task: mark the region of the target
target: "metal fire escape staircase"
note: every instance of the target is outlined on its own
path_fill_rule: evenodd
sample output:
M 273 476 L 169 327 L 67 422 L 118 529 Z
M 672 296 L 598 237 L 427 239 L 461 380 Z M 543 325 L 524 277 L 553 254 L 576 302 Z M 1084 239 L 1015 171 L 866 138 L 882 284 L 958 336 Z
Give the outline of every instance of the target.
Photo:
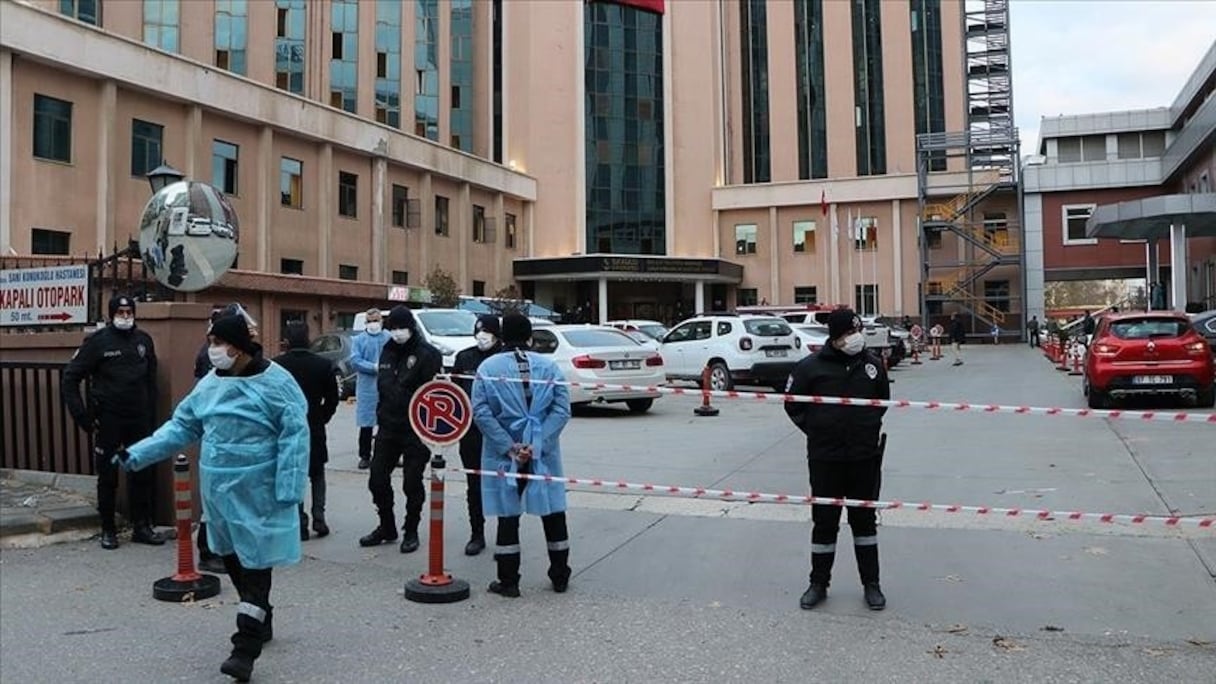
M 1006 327 L 1008 315 L 984 296 L 982 278 L 999 266 L 1022 264 L 1021 220 L 989 225 L 975 217 L 977 207 L 996 193 L 1020 192 L 1018 133 L 1013 120 L 1008 0 L 964 0 L 963 30 L 965 45 L 968 125 L 966 131 L 918 134 L 917 139 L 919 194 L 922 241 L 922 313 L 930 312 L 929 302 L 952 302 L 962 307 L 987 327 L 994 325 Z M 953 234 L 966 244 L 967 258 L 962 261 L 932 263 L 927 244 L 945 232 Z M 949 167 L 957 174 L 963 161 L 966 173 L 962 184 L 947 185 L 930 174 L 931 160 L 944 158 L 956 160 Z M 955 194 L 947 200 L 941 196 Z

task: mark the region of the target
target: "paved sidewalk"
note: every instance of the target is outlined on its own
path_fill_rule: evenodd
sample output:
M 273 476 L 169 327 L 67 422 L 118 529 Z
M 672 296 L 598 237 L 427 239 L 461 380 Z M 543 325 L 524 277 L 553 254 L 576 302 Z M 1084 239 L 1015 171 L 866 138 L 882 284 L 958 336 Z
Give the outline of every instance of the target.
M 97 534 L 100 524 L 95 507 L 95 477 L 22 470 L 0 469 L 0 548 L 31 548 L 57 542 L 78 540 Z

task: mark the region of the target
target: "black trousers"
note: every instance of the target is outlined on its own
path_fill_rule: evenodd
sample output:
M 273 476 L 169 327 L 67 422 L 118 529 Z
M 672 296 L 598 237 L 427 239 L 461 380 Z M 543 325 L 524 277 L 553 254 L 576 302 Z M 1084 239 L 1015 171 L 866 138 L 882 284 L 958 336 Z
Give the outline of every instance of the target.
M 374 427 L 359 427 L 358 446 L 358 455 L 361 460 L 365 459 L 370 461 L 373 451 L 373 435 Z
M 233 554 L 222 557 L 228 576 L 232 582 L 240 599 L 238 606 L 236 622 L 237 630 L 231 637 L 234 653 L 240 653 L 254 660 L 260 655 L 265 638 L 271 628 L 272 608 L 269 599 L 272 583 L 272 569 L 252 569 L 243 567 L 237 555 Z
M 484 517 L 480 484 L 481 479 L 479 475 L 466 474 L 468 514 L 472 533 L 476 536 L 484 535 Z M 481 459 L 482 436 L 475 426 L 471 426 L 468 432 L 460 444 L 460 455 L 463 467 L 467 469 L 481 469 Z
M 860 461 L 809 461 L 809 471 L 812 494 L 818 497 L 838 497 L 858 499 L 875 499 L 878 495 L 880 475 L 878 464 L 874 458 Z M 842 507 L 831 505 L 812 505 L 811 583 L 830 585 L 831 572 L 834 561 Z M 876 510 L 872 508 L 848 507 L 848 522 L 852 531 L 855 555 L 862 584 L 879 583 Z
M 116 530 L 115 517 L 119 466 L 111 461 L 119 448 L 131 446 L 149 434 L 147 419 L 128 419 L 103 416 L 100 421 L 95 440 L 94 457 L 97 476 L 97 506 L 103 529 L 110 531 Z M 151 524 L 155 483 L 155 471 L 152 467 L 127 473 L 127 491 L 131 521 L 136 525 Z
M 1037 331 L 1031 331 L 1029 336 L 1030 338 L 1030 346 L 1035 347 L 1040 347 L 1040 333 Z
M 328 459 L 326 430 L 324 425 L 310 425 L 310 453 L 309 476 L 311 488 L 311 511 L 313 518 L 323 520 L 325 515 L 327 486 L 325 472 L 325 465 Z M 299 506 L 299 511 L 302 521 L 305 514 L 305 508 L 303 502 Z
M 423 475 L 429 459 L 428 449 L 412 435 L 402 432 L 389 431 L 381 428 L 375 440 L 375 448 L 370 467 L 368 487 L 379 516 L 381 528 L 389 531 L 395 525 L 394 506 L 394 497 L 391 484 L 391 474 L 404 457 L 403 490 L 406 500 L 406 516 L 403 529 L 409 532 L 416 532 L 421 518 L 421 513 L 425 498 Z
M 498 579 L 502 584 L 514 586 L 519 583 L 521 550 L 519 536 L 520 516 L 503 516 L 498 518 L 496 537 L 495 557 Z M 550 562 L 548 577 L 555 582 L 569 581 L 571 570 L 568 563 L 569 555 L 569 540 L 565 511 L 541 516 Z M 518 490 L 521 496 L 530 482 L 525 479 L 518 479 Z M 531 472 L 527 466 L 519 468 L 521 473 Z

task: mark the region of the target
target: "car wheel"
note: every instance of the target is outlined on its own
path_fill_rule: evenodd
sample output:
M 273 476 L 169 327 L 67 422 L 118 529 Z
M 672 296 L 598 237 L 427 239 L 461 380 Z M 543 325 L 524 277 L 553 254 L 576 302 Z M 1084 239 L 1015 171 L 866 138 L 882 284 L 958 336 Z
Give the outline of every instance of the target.
M 710 367 L 710 389 L 717 391 L 729 391 L 733 388 L 733 384 L 730 372 L 726 365 L 720 362 L 715 362 Z
M 654 402 L 653 398 L 645 398 L 643 399 L 636 399 L 628 400 L 625 402 L 628 408 L 631 413 L 639 414 L 647 412 L 652 407 Z
M 1088 393 L 1087 400 L 1089 408 L 1094 409 L 1105 409 L 1110 407 L 1110 401 L 1106 393 L 1090 386 Z
M 1211 408 L 1216 407 L 1216 384 L 1205 389 L 1199 392 L 1196 398 L 1196 405 L 1201 408 Z

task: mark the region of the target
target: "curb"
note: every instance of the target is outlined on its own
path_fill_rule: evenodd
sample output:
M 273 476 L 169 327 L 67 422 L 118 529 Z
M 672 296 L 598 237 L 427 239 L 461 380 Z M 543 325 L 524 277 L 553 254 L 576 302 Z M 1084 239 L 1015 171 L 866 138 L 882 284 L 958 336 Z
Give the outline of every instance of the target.
M 96 487 L 96 477 L 5 468 L 0 470 L 0 478 L 18 481 L 30 485 L 58 490 L 76 498 L 84 499 L 86 503 L 66 502 L 56 502 L 43 507 L 15 510 L 7 509 L 0 514 L 0 547 L 11 548 L 26 548 L 91 536 L 100 531 L 100 517 L 95 509 Z

